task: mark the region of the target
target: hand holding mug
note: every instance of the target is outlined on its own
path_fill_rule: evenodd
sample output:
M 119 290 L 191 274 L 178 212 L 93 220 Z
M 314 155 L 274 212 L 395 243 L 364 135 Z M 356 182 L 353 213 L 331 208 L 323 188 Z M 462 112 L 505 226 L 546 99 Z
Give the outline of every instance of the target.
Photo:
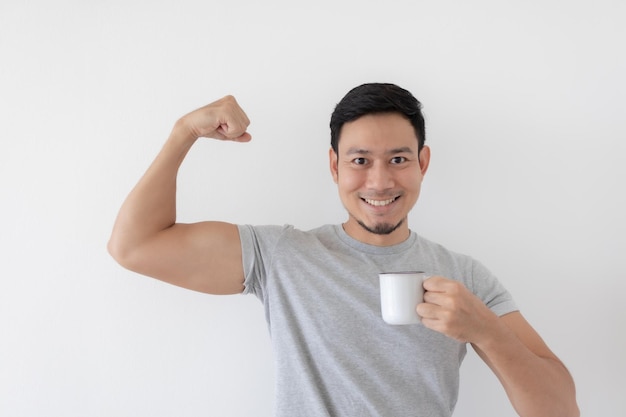
M 497 321 L 498 317 L 477 297 L 466 288 L 461 282 L 438 276 L 434 276 L 424 281 L 424 292 L 423 303 L 419 304 L 416 310 L 421 319 L 422 325 L 462 342 L 478 343 L 481 339 L 489 334 L 489 327 Z

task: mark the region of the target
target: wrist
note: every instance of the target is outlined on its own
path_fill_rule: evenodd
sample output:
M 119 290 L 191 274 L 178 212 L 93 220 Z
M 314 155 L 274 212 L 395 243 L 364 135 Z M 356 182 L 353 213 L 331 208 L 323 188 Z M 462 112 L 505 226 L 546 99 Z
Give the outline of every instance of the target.
M 183 155 L 185 155 L 199 138 L 189 127 L 181 117 L 175 124 L 165 145 L 172 150 L 176 150 Z
M 183 146 L 189 146 L 193 145 L 200 135 L 196 133 L 187 121 L 185 116 L 176 121 L 170 134 L 169 140 Z

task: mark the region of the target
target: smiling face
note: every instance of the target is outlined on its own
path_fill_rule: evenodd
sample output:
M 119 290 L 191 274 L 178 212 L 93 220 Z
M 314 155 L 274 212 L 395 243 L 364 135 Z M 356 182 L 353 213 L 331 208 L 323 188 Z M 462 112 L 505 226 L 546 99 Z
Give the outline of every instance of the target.
M 337 184 L 341 201 L 348 212 L 349 218 L 343 226 L 347 234 L 361 242 L 381 246 L 397 244 L 408 238 L 409 232 L 407 221 L 408 214 L 418 199 L 424 174 L 427 170 L 430 157 L 430 149 L 424 145 L 418 156 L 418 142 L 414 128 L 408 120 L 398 113 L 378 113 L 363 116 L 353 121 L 344 124 L 341 130 L 337 153 L 330 149 L 330 167 L 334 180 Z

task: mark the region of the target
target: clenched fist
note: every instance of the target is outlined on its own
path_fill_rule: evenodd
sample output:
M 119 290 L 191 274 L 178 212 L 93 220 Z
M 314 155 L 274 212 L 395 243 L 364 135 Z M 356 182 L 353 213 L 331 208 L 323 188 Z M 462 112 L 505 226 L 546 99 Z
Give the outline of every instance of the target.
M 197 138 L 202 137 L 241 142 L 247 142 L 251 140 L 251 136 L 247 131 L 250 122 L 247 116 L 236 100 L 233 96 L 226 96 L 214 102 L 198 109 L 182 117 L 176 124 L 175 129 L 181 129 L 183 134 Z

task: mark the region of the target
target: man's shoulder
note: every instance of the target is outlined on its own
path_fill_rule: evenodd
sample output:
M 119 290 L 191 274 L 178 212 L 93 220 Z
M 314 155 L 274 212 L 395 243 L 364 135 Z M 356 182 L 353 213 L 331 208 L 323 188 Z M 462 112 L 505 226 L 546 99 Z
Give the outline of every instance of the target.
M 301 229 L 291 224 L 284 224 L 282 225 L 239 225 L 240 233 L 248 235 L 253 235 L 256 239 L 265 240 L 283 241 L 288 242 L 305 242 L 313 240 L 329 240 L 336 239 L 337 235 L 337 229 L 338 225 L 330 224 L 323 225 L 307 230 Z

